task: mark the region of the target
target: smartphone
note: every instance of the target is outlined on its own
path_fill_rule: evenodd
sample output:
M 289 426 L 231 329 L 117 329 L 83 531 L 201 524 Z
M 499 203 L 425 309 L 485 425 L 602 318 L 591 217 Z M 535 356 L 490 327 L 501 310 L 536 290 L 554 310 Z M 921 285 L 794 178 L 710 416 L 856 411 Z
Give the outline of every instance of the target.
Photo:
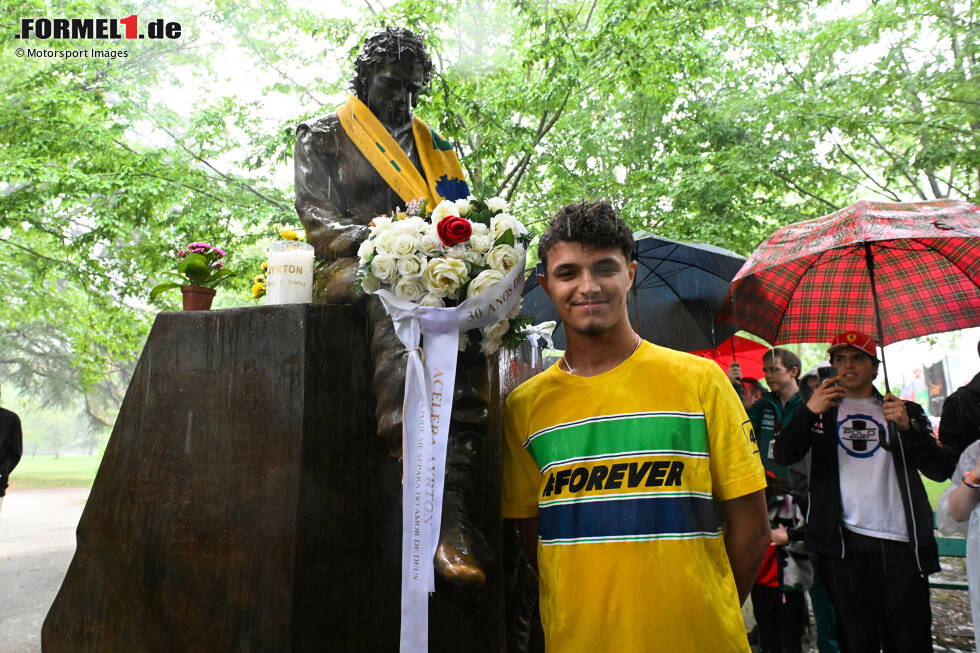
M 832 378 L 838 376 L 838 370 L 833 366 L 827 366 L 825 367 L 821 367 L 817 370 L 819 382 L 822 385 L 827 379 Z M 836 385 L 839 383 L 835 381 L 832 385 Z

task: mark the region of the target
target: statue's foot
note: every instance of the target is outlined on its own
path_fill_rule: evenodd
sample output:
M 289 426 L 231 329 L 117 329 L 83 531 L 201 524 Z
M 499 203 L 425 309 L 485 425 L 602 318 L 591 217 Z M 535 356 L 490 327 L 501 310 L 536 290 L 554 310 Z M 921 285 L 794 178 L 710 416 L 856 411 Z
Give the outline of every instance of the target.
M 436 572 L 446 581 L 456 585 L 478 588 L 482 586 L 486 579 L 486 575 L 472 551 L 473 548 L 465 534 L 458 531 L 451 533 L 444 533 L 440 540 L 434 559 Z

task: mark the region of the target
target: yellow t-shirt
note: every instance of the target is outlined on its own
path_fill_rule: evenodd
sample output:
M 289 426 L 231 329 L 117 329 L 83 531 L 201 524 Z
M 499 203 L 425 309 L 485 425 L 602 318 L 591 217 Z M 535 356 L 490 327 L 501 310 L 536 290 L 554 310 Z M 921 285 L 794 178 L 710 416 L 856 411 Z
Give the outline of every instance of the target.
M 728 379 L 715 362 L 643 342 L 625 362 L 595 377 L 576 377 L 553 366 L 513 390 L 506 402 L 502 495 L 503 516 L 511 518 L 539 517 L 540 611 L 549 653 L 612 651 L 618 652 L 749 651 L 736 590 L 714 501 L 733 499 L 765 488 L 765 479 L 750 422 Z

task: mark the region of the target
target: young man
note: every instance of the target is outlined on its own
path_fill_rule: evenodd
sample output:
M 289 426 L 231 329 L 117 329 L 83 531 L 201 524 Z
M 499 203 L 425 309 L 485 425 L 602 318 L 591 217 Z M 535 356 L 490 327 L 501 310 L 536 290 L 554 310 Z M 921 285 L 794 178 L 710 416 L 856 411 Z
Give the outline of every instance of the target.
M 789 421 L 801 403 L 799 394 L 798 379 L 801 368 L 800 359 L 792 352 L 786 349 L 776 348 L 768 351 L 763 355 L 763 371 L 770 391 L 763 393 L 760 399 L 747 409 L 747 413 L 752 423 L 757 439 L 760 454 L 765 469 L 772 472 L 781 479 L 791 482 L 791 491 L 798 496 L 806 496 L 805 475 L 800 479 L 798 474 L 792 479 L 787 467 L 776 463 L 773 458 L 772 443 L 781 426 Z M 729 377 L 738 372 L 737 364 L 733 363 L 729 368 Z
M 884 398 L 872 385 L 878 371 L 877 345 L 869 335 L 850 330 L 835 336 L 827 353 L 839 374 L 820 385 L 775 438 L 775 461 L 788 466 L 811 451 L 810 501 L 804 541 L 808 550 L 819 556 L 821 571 L 836 612 L 841 651 L 878 651 L 882 643 L 885 651 L 932 651 L 931 613 L 927 575 L 939 570 L 937 547 L 933 534 L 932 511 L 917 471 L 937 481 L 948 479 L 956 460 L 933 439 L 931 427 L 920 405 L 902 400 L 889 393 Z M 895 439 L 889 437 L 886 422 L 892 422 L 898 430 Z
M 760 380 L 750 377 L 742 377 L 742 400 L 743 406 L 747 411 L 760 400 L 765 392 L 765 389 L 759 381 Z
M 634 238 L 607 202 L 582 202 L 560 210 L 540 240 L 539 253 L 546 272 L 538 279 L 556 306 L 566 330 L 566 353 L 559 362 L 512 391 L 506 405 L 502 493 L 504 517 L 521 518 L 527 540 L 535 540 L 540 574 L 540 610 L 548 651 L 748 651 L 739 605 L 749 591 L 769 540 L 763 473 L 750 425 L 730 382 L 713 361 L 658 347 L 642 340 L 629 325 L 625 300 L 637 266 L 631 259 Z

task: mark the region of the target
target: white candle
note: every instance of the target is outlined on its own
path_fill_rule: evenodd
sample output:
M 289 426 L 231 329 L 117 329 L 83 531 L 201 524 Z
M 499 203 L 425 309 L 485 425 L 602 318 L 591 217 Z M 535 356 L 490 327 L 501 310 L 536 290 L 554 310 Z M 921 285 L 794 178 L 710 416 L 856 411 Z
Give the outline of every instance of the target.
M 314 250 L 310 244 L 297 241 L 281 241 L 274 244 L 269 248 L 266 293 L 266 304 L 281 304 L 308 303 L 312 302 L 313 268 Z

